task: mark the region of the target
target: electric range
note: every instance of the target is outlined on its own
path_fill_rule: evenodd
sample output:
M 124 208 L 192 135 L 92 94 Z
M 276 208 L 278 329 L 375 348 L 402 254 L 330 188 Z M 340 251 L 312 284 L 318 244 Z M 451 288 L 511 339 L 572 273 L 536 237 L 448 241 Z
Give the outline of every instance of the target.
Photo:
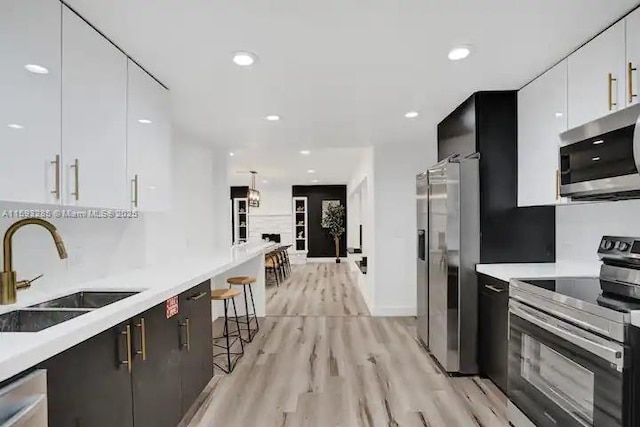
M 546 427 L 564 426 L 595 427 L 636 426 L 638 421 L 633 402 L 638 393 L 636 385 L 640 366 L 640 350 L 631 345 L 637 332 L 630 328 L 631 312 L 640 308 L 640 239 L 604 236 L 597 252 L 602 263 L 599 277 L 565 277 L 538 279 L 518 279 L 510 281 L 509 324 L 509 354 L 508 389 L 510 422 L 517 427 L 533 425 Z

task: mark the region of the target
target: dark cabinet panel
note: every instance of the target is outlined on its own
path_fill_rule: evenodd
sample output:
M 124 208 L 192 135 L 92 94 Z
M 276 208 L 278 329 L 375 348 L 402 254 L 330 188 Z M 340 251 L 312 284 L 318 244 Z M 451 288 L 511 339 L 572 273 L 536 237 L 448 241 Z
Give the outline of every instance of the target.
M 177 316 L 166 319 L 165 303 L 163 303 L 147 311 L 132 320 L 133 338 L 132 346 L 134 354 L 132 371 L 134 419 L 136 426 L 172 427 L 178 424 L 181 418 L 180 391 L 180 354 Z
M 180 295 L 179 301 L 180 311 L 181 357 L 180 377 L 181 381 L 181 401 L 182 413 L 186 413 L 213 376 L 213 356 L 212 323 L 210 293 L 210 281 L 207 281 Z
M 508 343 L 508 283 L 479 274 L 479 318 L 478 339 L 479 345 L 478 360 L 481 373 L 490 378 L 505 394 L 507 389 Z
M 127 365 L 121 362 L 127 361 L 127 348 L 126 325 L 119 325 L 67 350 L 42 363 L 39 367 L 47 370 L 48 404 L 49 426 L 54 427 L 83 426 L 92 427 L 133 426 L 132 409 L 131 378 Z

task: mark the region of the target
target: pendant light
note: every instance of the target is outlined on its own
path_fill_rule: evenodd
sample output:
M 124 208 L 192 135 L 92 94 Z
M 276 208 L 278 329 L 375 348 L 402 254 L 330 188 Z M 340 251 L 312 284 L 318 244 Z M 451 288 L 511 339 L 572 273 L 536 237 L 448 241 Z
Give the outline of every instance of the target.
M 254 171 L 250 171 L 251 175 L 251 184 L 249 188 L 247 196 L 248 200 L 248 205 L 251 207 L 256 207 L 256 208 L 260 206 L 260 193 L 255 187 L 255 178 L 258 172 Z

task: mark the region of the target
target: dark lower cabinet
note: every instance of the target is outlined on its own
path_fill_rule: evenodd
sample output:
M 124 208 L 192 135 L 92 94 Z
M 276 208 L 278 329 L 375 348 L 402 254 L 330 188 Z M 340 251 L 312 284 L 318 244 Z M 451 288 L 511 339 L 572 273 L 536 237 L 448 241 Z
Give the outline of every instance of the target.
M 179 302 L 181 309 L 180 317 L 181 349 L 180 367 L 181 389 L 181 403 L 182 413 L 186 413 L 213 376 L 213 368 L 212 357 L 213 353 L 212 330 L 212 319 L 210 295 L 210 284 L 208 281 L 180 295 Z
M 167 319 L 165 302 L 156 306 L 122 324 L 73 347 L 40 364 L 38 368 L 47 369 L 49 427 L 114 427 L 173 427 L 177 424 L 213 376 L 210 282 L 207 281 L 179 295 L 179 313 Z
M 60 426 L 93 427 L 133 426 L 133 405 L 131 393 L 131 378 L 127 366 L 122 362 L 127 362 L 127 350 L 126 325 L 123 324 L 102 333 L 42 363 L 39 367 L 47 370 L 48 406 L 49 426 L 54 427 Z
M 178 424 L 182 416 L 180 400 L 180 354 L 177 315 L 167 319 L 165 304 L 161 304 L 143 313 L 132 320 L 133 332 L 133 340 L 132 345 L 134 354 L 133 359 L 132 379 L 133 391 L 133 413 L 136 426 L 161 426 L 173 427 Z
M 507 393 L 508 347 L 508 317 L 509 287 L 508 283 L 479 274 L 479 292 L 478 359 L 481 373 L 491 379 L 503 392 Z

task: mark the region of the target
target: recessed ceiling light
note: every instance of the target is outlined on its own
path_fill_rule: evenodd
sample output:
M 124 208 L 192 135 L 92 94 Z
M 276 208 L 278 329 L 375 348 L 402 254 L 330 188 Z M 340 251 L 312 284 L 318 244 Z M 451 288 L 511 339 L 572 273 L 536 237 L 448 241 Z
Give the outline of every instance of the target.
M 593 142 L 593 145 L 599 145 L 604 143 L 604 140 L 597 140 Z
M 318 179 L 314 179 L 310 182 L 314 183 L 318 183 L 320 181 Z
M 151 124 L 152 122 L 151 120 L 147 119 L 139 119 L 138 122 L 142 124 Z
M 46 68 L 42 66 L 35 64 L 27 64 L 23 67 L 28 71 L 35 74 L 48 74 L 49 72 L 50 71 Z
M 300 153 L 302 155 L 309 155 L 312 153 L 308 150 L 301 150 Z
M 263 185 L 264 184 L 268 184 L 268 180 L 262 180 Z
M 306 171 L 310 174 L 316 173 L 315 172 L 317 171 L 313 169 L 310 169 Z
M 23 126 L 19 124 L 11 123 L 13 124 L 8 124 L 8 127 L 14 129 L 23 129 Z
M 229 152 L 229 156 L 233 157 L 235 154 L 234 152 Z
M 555 117 L 558 118 L 559 118 L 563 117 L 563 113 L 561 112 L 557 112 L 556 114 L 555 112 Z
M 468 57 L 470 53 L 470 49 L 469 47 L 461 46 L 462 47 L 457 47 L 453 49 L 449 52 L 448 57 L 450 60 L 455 61 L 464 59 Z
M 233 61 L 237 65 L 245 67 L 250 66 L 255 63 L 256 59 L 257 59 L 256 55 L 250 52 L 240 51 L 242 52 L 237 52 L 234 54 Z
M 411 112 L 407 112 L 405 115 L 406 118 L 415 118 L 419 116 L 419 113 L 415 111 L 409 111 Z
M 266 118 L 266 120 L 271 121 L 278 121 L 280 120 L 280 116 L 276 115 L 267 115 Z
M 594 157 L 593 156 L 592 161 L 599 161 L 600 159 L 600 157 Z

